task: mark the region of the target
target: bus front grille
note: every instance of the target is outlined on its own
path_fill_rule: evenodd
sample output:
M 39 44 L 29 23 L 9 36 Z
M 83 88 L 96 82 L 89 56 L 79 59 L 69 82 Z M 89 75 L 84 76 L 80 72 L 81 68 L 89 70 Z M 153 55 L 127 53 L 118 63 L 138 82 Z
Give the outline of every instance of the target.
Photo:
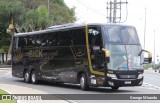
M 136 77 L 136 75 L 120 75 L 119 78 L 122 79 L 135 79 Z

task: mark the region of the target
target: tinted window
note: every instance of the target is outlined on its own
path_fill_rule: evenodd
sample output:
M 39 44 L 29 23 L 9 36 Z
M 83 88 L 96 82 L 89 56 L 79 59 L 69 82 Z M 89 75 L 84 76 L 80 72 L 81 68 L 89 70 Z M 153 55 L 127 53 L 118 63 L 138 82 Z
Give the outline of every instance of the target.
M 18 37 L 14 37 L 14 41 L 13 44 L 14 42 L 13 47 L 15 49 L 19 48 L 18 47 Z
M 47 47 L 48 39 L 48 34 L 47 33 L 45 34 L 40 34 L 39 36 L 40 46 L 43 47 Z M 37 42 L 38 42 L 38 41 L 37 40 Z
M 66 30 L 64 31 L 48 33 L 48 38 L 47 36 L 46 42 L 49 48 L 49 50 L 43 50 L 43 54 L 44 52 L 47 56 L 48 55 L 52 53 L 57 55 L 55 57 L 48 61 L 50 62 L 46 64 L 47 67 L 44 67 L 44 69 L 48 67 L 48 66 L 52 66 L 54 65 L 54 68 L 58 69 L 74 67 L 76 65 L 82 65 L 85 58 L 87 59 L 85 53 L 86 55 L 86 50 L 85 40 L 86 42 L 85 35 L 85 28 L 82 28 L 80 29 Z M 51 68 L 52 70 L 53 68 L 53 67 Z
M 88 32 L 89 37 L 88 35 L 89 39 L 89 45 L 102 45 L 101 34 L 102 36 L 101 32 L 98 27 L 89 27 Z
M 57 32 L 54 32 L 46 34 L 48 35 L 48 37 L 47 42 L 49 47 L 55 46 L 59 46 L 58 45 L 60 41 L 60 39 Z
M 76 29 L 72 31 L 71 40 L 75 41 L 74 42 L 74 45 L 85 45 L 86 44 L 85 40 L 86 42 L 85 35 L 85 29 L 83 28 L 81 29 Z
M 20 48 L 25 48 L 27 45 L 28 40 L 27 36 L 23 36 L 25 37 L 19 37 L 19 41 L 18 46 Z
M 34 37 L 37 35 L 31 36 L 33 35 L 29 36 L 27 45 L 28 47 L 32 47 L 36 45 L 35 44 Z
M 111 42 L 117 43 L 116 42 L 118 43 L 131 44 L 139 44 L 139 42 L 138 38 L 137 33 L 134 27 L 124 26 L 106 26 L 105 29 L 107 31 L 108 37 L 107 39 Z
M 49 43 L 50 36 L 47 36 L 50 34 L 45 33 L 47 34 L 40 34 L 30 35 L 28 39 L 28 47 L 47 47 Z

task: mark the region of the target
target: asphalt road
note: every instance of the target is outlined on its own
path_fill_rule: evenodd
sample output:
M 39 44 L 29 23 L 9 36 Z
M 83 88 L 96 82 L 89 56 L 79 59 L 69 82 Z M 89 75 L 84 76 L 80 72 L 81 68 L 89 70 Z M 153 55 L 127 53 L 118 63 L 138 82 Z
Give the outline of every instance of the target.
M 44 91 L 50 94 L 56 94 L 56 95 L 61 97 L 64 99 L 75 99 L 71 97 L 76 97 L 80 99 L 81 100 L 73 100 L 74 102 L 81 103 L 120 103 L 160 103 L 160 100 L 104 100 L 106 99 L 105 96 L 110 95 L 112 95 L 111 99 L 114 99 L 119 97 L 123 94 L 128 94 L 130 97 L 135 94 L 138 96 L 139 96 L 138 94 L 146 95 L 149 94 L 160 94 L 160 78 L 159 74 L 157 74 L 145 72 L 145 76 L 144 83 L 142 86 L 138 87 L 122 87 L 118 89 L 120 90 L 114 91 L 107 87 L 105 88 L 90 88 L 89 91 L 81 91 L 79 86 L 78 85 L 64 84 L 54 84 L 46 82 L 40 83 L 37 85 L 24 83 L 23 80 L 23 79 L 12 77 L 11 73 L 11 69 L 6 69 L 8 70 L 0 70 L 0 83 L 10 84 L 27 87 Z M 93 100 L 84 100 L 82 99 L 86 99 L 86 95 L 87 97 L 89 93 L 90 94 L 88 98 L 95 99 Z M 96 100 L 99 99 L 99 96 L 104 96 L 103 100 Z M 78 95 L 80 94 L 86 94 L 84 95 Z M 61 94 L 65 94 L 66 95 L 61 95 Z
M 158 71 L 156 72 L 153 70 L 147 70 L 146 72 L 145 70 L 144 81 L 145 82 L 154 86 L 158 88 L 159 87 L 160 89 L 160 73 Z

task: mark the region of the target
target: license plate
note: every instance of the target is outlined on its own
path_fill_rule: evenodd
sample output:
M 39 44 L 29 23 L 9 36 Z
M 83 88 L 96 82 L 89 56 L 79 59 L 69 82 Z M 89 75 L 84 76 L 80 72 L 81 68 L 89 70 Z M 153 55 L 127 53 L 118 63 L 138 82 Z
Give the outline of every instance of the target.
M 131 84 L 131 81 L 125 81 L 125 84 Z

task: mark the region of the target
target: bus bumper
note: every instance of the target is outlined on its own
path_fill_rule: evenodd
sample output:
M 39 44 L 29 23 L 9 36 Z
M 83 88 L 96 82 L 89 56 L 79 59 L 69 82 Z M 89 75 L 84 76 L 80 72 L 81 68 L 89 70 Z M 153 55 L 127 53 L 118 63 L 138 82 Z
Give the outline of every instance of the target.
M 104 85 L 107 86 L 111 87 L 115 86 L 116 87 L 129 86 L 141 86 L 143 83 L 143 78 L 139 79 L 114 79 L 108 78 L 105 83 Z

